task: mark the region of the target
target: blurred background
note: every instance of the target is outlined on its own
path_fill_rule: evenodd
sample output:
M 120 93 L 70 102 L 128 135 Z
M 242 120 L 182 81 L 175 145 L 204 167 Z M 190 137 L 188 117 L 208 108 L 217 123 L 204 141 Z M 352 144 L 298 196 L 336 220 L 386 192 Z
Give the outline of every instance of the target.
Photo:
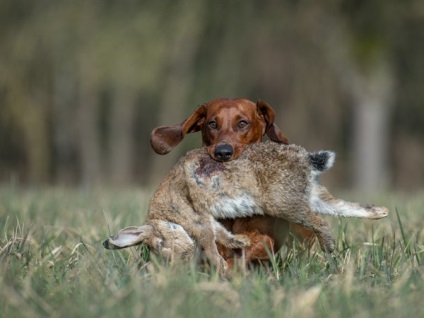
M 244 97 L 254 101 L 262 98 L 276 110 L 276 123 L 292 143 L 301 144 L 309 150 L 330 149 L 337 151 L 337 164 L 326 177 L 326 183 L 340 188 L 367 191 L 397 190 L 408 191 L 424 187 L 424 2 L 419 0 L 273 1 L 246 0 L 242 1 L 204 1 L 194 0 L 166 1 L 128 0 L 124 1 L 98 0 L 48 1 L 0 0 L 0 184 L 71 186 L 153 186 L 188 149 L 201 146 L 200 135 L 192 133 L 168 156 L 157 156 L 149 146 L 149 134 L 155 126 L 181 123 L 201 103 L 220 97 Z

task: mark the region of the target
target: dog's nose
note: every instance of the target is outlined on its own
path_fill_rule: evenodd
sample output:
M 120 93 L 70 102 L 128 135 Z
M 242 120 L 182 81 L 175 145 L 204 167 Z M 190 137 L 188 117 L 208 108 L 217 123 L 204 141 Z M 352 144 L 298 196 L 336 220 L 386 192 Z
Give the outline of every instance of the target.
M 231 145 L 225 144 L 224 145 L 220 145 L 216 147 L 215 152 L 215 158 L 220 161 L 228 161 L 231 157 L 233 154 L 233 148 Z

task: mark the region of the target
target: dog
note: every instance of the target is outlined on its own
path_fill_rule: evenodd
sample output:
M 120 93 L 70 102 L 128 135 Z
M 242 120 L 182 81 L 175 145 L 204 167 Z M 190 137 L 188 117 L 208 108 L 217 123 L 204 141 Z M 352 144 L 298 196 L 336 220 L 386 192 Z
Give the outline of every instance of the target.
M 333 166 L 335 154 L 329 151 L 309 153 L 303 148 L 295 145 L 285 145 L 271 142 L 248 145 L 236 161 L 217 161 L 211 158 L 207 148 L 192 150 L 176 164 L 153 195 L 149 204 L 147 225 L 157 222 L 167 222 L 181 226 L 183 230 L 201 246 L 208 260 L 223 274 L 227 273 L 227 263 L 219 253 L 216 242 L 230 249 L 242 248 L 251 244 L 249 237 L 239 234 L 233 234 L 215 219 L 222 218 L 235 218 L 247 216 L 264 215 L 281 218 L 304 227 L 314 232 L 323 251 L 330 253 L 335 249 L 334 239 L 327 223 L 317 214 L 375 219 L 386 217 L 388 213 L 387 208 L 370 205 L 362 205 L 333 198 L 326 188 L 318 184 L 318 176 Z M 104 243 L 105 248 L 122 245 L 119 234 Z M 171 250 L 178 243 L 172 240 L 162 240 L 163 244 L 159 249 L 164 247 Z M 121 233 L 127 247 L 129 241 L 125 231 Z
M 269 139 L 277 143 L 288 144 L 288 140 L 275 123 L 275 114 L 273 108 L 263 101 L 253 102 L 246 99 L 229 99 L 221 98 L 199 105 L 188 118 L 178 125 L 158 127 L 152 131 L 150 142 L 155 152 L 162 155 L 169 153 L 174 147 L 180 143 L 186 134 L 201 131 L 203 144 L 211 158 L 223 162 L 237 159 L 247 146 L 254 143 L 262 142 L 263 136 L 267 135 Z M 250 237 L 253 243 L 245 249 L 245 257 L 246 261 L 266 260 L 268 254 L 267 250 L 273 252 L 279 250 L 283 244 L 289 240 L 291 232 L 308 242 L 314 238 L 313 232 L 293 223 L 289 223 L 285 220 L 267 216 L 255 216 L 220 221 L 227 229 L 236 234 L 244 234 Z M 227 249 L 223 246 L 219 246 L 222 255 L 235 255 L 237 251 Z

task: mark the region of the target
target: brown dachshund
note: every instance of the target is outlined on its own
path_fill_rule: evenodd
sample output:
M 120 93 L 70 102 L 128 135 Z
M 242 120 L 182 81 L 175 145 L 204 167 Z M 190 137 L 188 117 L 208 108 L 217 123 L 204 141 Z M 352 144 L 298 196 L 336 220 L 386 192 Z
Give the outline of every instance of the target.
M 180 143 L 186 134 L 201 131 L 202 135 L 203 145 L 207 147 L 207 151 L 211 158 L 223 162 L 237 159 L 245 149 L 247 145 L 260 142 L 265 134 L 274 142 L 288 144 L 288 140 L 274 122 L 275 114 L 271 106 L 261 100 L 255 103 L 245 99 L 217 99 L 199 106 L 188 119 L 184 120 L 181 124 L 172 126 L 162 126 L 153 130 L 151 136 L 151 147 L 159 154 L 168 154 L 174 147 Z M 298 236 L 307 240 L 314 237 L 313 232 L 295 224 L 290 224 L 284 219 L 267 216 L 253 216 L 231 220 L 220 220 L 224 226 L 235 234 L 245 234 L 251 238 L 252 245 L 245 248 L 245 254 L 247 261 L 262 260 L 267 259 L 268 252 L 278 251 L 282 245 L 289 237 L 290 229 Z M 219 246 L 221 255 L 228 260 L 241 251 L 229 250 L 223 246 Z

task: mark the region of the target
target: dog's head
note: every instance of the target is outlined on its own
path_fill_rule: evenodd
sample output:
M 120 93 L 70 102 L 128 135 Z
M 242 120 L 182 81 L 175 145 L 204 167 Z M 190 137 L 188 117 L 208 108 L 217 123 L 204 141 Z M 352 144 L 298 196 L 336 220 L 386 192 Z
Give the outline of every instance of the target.
M 287 144 L 288 140 L 279 129 L 274 122 L 275 115 L 273 109 L 266 103 L 262 101 L 255 103 L 245 99 L 217 99 L 199 106 L 190 117 L 178 125 L 170 126 L 162 126 L 154 129 L 151 135 L 151 144 L 153 149 L 159 154 L 166 154 L 172 150 L 182 140 L 186 134 L 201 131 L 203 143 L 211 157 L 218 161 L 226 161 L 237 159 L 244 150 L 247 145 L 262 141 L 264 133 L 273 141 Z

